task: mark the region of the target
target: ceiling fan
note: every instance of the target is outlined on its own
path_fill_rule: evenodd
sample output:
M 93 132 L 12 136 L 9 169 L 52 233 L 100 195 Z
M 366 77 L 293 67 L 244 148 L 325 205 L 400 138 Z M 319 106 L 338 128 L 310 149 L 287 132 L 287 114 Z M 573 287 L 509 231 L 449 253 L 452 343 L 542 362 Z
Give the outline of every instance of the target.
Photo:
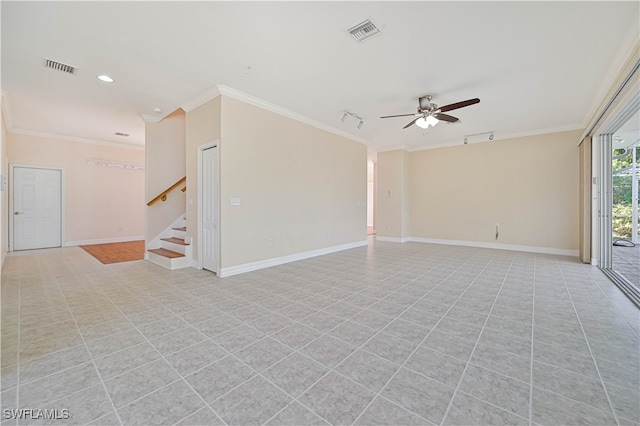
M 444 121 L 453 123 L 459 121 L 459 119 L 450 115 L 443 113 L 453 110 L 469 106 L 481 102 L 478 98 L 471 99 L 439 107 L 435 103 L 431 103 L 432 95 L 427 95 L 419 98 L 419 105 L 417 111 L 417 113 L 385 116 L 379 118 L 389 118 L 411 116 L 415 117 L 413 120 L 403 127 L 403 129 L 407 128 L 415 124 L 422 128 L 426 129 L 430 126 L 434 126 L 440 121 Z

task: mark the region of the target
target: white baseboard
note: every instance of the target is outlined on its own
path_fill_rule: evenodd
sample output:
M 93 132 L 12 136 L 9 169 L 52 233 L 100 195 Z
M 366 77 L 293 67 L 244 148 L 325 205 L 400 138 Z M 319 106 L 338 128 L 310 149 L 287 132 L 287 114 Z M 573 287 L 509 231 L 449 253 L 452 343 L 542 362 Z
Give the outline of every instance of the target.
M 143 234 L 142 236 L 120 237 L 108 238 L 102 239 L 86 240 L 70 241 L 66 241 L 63 245 L 63 247 L 67 247 L 85 245 L 106 244 L 110 243 L 127 242 L 145 240 L 145 236 Z
M 409 242 L 411 238 L 407 237 L 400 238 L 398 237 L 391 237 L 377 236 L 375 237 L 376 241 L 391 242 L 398 243 L 402 243 Z
M 408 240 L 412 242 L 428 243 L 433 244 L 453 245 L 504 250 L 536 253 L 576 257 L 580 254 L 578 250 L 560 249 L 556 248 L 518 245 L 507 244 L 486 242 L 455 240 L 438 239 L 417 237 L 409 237 Z
M 270 267 L 305 259 L 337 252 L 368 245 L 368 240 L 345 244 L 294 254 L 270 259 L 233 266 L 220 269 L 218 276 L 221 277 L 226 277 Z
M 598 259 L 594 258 L 592 258 L 591 261 L 591 265 L 596 266 L 598 266 L 599 262 Z

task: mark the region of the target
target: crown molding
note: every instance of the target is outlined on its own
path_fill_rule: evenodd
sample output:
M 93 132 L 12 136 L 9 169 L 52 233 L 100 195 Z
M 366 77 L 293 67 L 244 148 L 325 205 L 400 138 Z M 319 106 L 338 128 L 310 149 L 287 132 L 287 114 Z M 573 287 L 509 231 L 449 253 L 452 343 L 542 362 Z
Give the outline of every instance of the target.
M 150 123 L 157 123 L 161 121 L 164 117 L 151 115 L 149 114 L 141 113 L 140 116 L 141 117 L 143 121 Z
M 379 153 L 387 152 L 396 151 L 400 150 L 410 152 L 412 149 L 403 144 L 404 145 L 394 146 L 390 146 L 384 147 L 377 149 L 374 150 L 374 152 Z
M 583 126 L 577 124 L 567 126 L 563 126 L 535 131 L 518 132 L 505 134 L 494 133 L 495 136 L 493 140 L 480 140 L 476 141 L 470 140 L 467 144 L 489 143 L 501 140 L 512 139 L 556 133 L 582 130 Z M 412 152 L 419 151 L 464 145 L 463 137 L 434 145 L 422 145 L 409 148 L 408 151 Z
M 302 114 L 293 111 L 279 106 L 272 103 L 224 85 L 217 85 L 191 101 L 182 104 L 180 108 L 188 112 L 221 95 L 229 97 L 286 117 L 311 126 L 345 138 L 365 145 L 369 145 L 370 141 L 339 129 L 322 123 Z
M 217 97 L 221 95 L 219 88 L 221 86 L 214 86 L 203 93 L 197 97 L 180 105 L 180 106 L 185 112 L 189 112 L 196 108 Z
M 8 93 L 4 91 L 0 91 L 0 106 L 4 120 L 7 132 L 13 132 L 13 128 L 9 105 Z
M 322 123 L 302 114 L 293 111 L 279 106 L 269 102 L 226 86 L 218 85 L 218 89 L 222 95 L 231 97 L 272 112 L 292 119 L 311 126 L 362 144 L 368 145 L 371 143 L 368 139 L 361 138 L 337 128 Z
M 125 144 L 113 142 L 79 137 L 67 135 L 63 135 L 51 133 L 34 131 L 25 129 L 15 128 L 9 133 L 15 134 L 38 137 L 57 140 L 105 146 L 138 150 L 145 150 L 145 147 L 140 145 Z

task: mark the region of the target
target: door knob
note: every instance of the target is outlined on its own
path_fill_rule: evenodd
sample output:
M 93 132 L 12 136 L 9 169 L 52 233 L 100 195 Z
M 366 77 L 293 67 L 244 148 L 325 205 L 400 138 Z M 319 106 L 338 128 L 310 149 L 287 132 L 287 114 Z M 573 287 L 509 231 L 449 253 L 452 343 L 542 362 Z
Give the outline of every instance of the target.
M 17 211 L 13 213 L 15 214 L 13 215 L 19 215 L 23 214 L 23 212 L 19 212 Z

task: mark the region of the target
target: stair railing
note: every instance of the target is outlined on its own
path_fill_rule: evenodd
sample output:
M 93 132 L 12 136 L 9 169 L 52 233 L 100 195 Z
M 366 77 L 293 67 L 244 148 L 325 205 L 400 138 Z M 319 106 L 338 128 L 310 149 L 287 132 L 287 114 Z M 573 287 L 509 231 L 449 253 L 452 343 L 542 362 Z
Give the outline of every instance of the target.
M 166 201 L 167 199 L 167 195 L 176 188 L 182 184 L 186 182 L 186 176 L 185 176 L 175 183 L 169 187 L 164 191 L 147 203 L 147 206 L 150 206 L 154 204 L 159 201 Z M 181 189 L 182 193 L 186 191 L 186 186 Z

